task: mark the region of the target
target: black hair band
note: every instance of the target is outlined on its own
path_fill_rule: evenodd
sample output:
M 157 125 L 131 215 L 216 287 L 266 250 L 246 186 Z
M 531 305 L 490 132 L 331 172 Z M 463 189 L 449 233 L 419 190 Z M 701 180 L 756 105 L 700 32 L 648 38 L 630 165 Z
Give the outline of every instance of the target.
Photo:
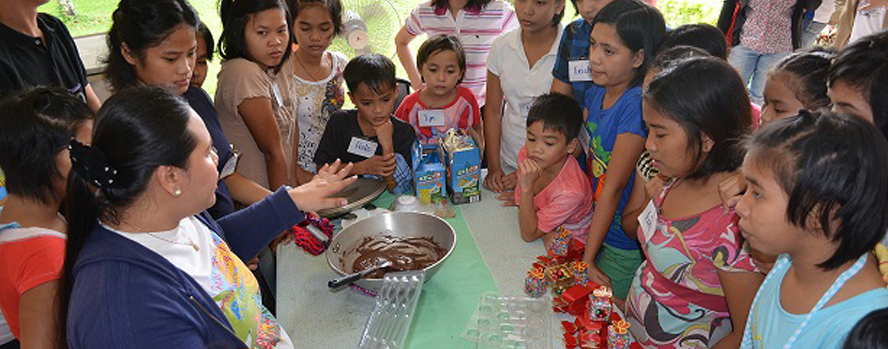
M 74 139 L 69 142 L 68 147 L 72 164 L 72 170 L 75 172 L 90 184 L 100 188 L 104 188 L 114 183 L 114 177 L 118 172 L 107 161 L 105 154 L 99 149 L 85 145 Z

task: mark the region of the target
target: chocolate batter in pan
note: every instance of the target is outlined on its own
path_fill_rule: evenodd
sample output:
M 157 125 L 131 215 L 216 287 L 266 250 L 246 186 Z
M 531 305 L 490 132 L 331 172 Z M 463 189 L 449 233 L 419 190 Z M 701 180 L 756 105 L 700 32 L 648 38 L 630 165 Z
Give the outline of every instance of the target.
M 383 259 L 392 261 L 392 266 L 386 270 L 377 271 L 367 276 L 369 278 L 381 278 L 386 272 L 395 271 L 421 270 L 433 264 L 445 256 L 448 251 L 428 237 L 403 237 L 387 235 L 365 236 L 352 253 L 345 254 L 358 253 L 358 257 L 353 264 L 353 272 L 361 271 L 379 264 Z

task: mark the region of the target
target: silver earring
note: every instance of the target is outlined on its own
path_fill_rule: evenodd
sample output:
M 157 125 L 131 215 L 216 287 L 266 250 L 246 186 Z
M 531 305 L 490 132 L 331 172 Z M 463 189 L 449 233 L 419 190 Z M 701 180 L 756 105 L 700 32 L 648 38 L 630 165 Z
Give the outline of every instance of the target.
M 175 198 L 180 196 L 182 192 L 181 193 L 181 189 L 177 188 L 178 189 L 175 189 L 173 194 Z

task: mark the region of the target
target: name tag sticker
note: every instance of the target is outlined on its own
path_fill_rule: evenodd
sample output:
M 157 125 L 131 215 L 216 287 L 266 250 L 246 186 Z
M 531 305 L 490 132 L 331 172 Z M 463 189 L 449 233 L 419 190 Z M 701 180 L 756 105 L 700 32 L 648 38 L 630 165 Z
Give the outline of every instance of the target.
M 271 88 L 274 101 L 274 105 L 278 106 L 276 110 L 282 109 L 284 106 L 283 102 L 283 98 L 279 87 L 278 87 L 277 83 L 272 83 Z
M 378 143 L 364 139 L 356 137 L 352 137 L 348 149 L 348 153 L 354 154 L 362 157 L 369 158 L 375 155 Z
M 657 210 L 654 204 L 653 200 L 651 200 L 645 209 L 638 218 L 639 225 L 641 228 L 645 238 L 645 242 L 650 241 L 656 229 L 657 220 L 658 220 Z
M 231 175 L 235 172 L 238 161 L 240 154 L 236 152 L 232 152 L 232 156 L 229 159 L 225 164 L 220 174 L 220 178 L 225 178 Z
M 569 62 L 569 78 L 571 82 L 592 81 L 590 65 L 588 60 L 577 60 Z
M 445 126 L 445 119 L 444 110 L 438 109 L 430 109 L 426 110 L 422 110 L 418 112 L 419 126 L 422 127 L 441 127 Z

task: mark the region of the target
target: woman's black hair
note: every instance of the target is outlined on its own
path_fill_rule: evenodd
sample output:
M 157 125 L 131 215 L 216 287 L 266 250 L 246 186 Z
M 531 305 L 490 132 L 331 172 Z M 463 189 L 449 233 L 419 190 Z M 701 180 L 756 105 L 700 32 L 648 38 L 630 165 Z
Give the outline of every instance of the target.
M 846 338 L 843 349 L 888 349 L 888 319 L 888 308 L 883 308 L 871 312 L 860 320 L 853 328 Z
M 888 137 L 888 84 L 884 83 L 888 80 L 888 31 L 882 31 L 859 39 L 842 49 L 835 58 L 829 71 L 828 84 L 831 88 L 837 81 L 841 81 L 851 86 L 862 90 L 871 107 L 875 124 L 885 137 Z
M 86 104 L 63 89 L 41 87 L 26 91 L 16 92 L 9 95 L 0 102 L 0 108 L 3 112 L 3 125 L 0 129 L 0 165 L 6 176 L 6 187 L 9 193 L 44 204 L 49 204 L 62 198 L 55 197 L 59 182 L 67 176 L 58 169 L 56 158 L 64 150 L 83 124 L 92 118 L 92 113 Z
M 617 33 L 623 44 L 633 52 L 642 51 L 644 59 L 643 64 L 636 70 L 629 86 L 638 86 L 642 84 L 647 68 L 655 54 L 656 50 L 665 34 L 665 21 L 662 15 L 657 9 L 646 4 L 631 0 L 617 0 L 603 7 L 592 22 L 592 27 L 599 23 L 614 25 Z
M 480 11 L 488 4 L 494 0 L 468 0 L 468 1 L 464 8 L 468 10 Z M 431 0 L 431 6 L 438 8 L 449 8 L 449 0 Z
M 825 270 L 833 270 L 870 252 L 885 234 L 888 229 L 888 182 L 884 179 L 888 170 L 888 142 L 872 124 L 857 116 L 801 110 L 798 115 L 776 120 L 765 125 L 746 142 L 749 160 L 758 167 L 770 170 L 778 184 L 788 196 L 786 216 L 788 222 L 805 230 L 821 229 L 825 237 L 838 245 L 835 253 L 817 266 Z
M 533 124 L 537 122 L 543 122 L 543 130 L 552 130 L 563 134 L 567 143 L 577 138 L 583 127 L 583 110 L 574 98 L 563 94 L 552 92 L 535 97 L 529 109 L 526 124 L 528 128 Z
M 553 27 L 557 27 L 561 22 L 563 18 L 566 11 L 566 6 L 562 6 L 562 10 L 554 15 L 553 19 L 552 20 L 552 25 Z M 562 2 L 562 4 L 563 4 L 565 0 L 552 0 L 557 4 L 558 2 Z
M 132 56 L 143 59 L 145 50 L 160 44 L 170 36 L 179 26 L 184 25 L 197 30 L 200 24 L 197 13 L 186 0 L 121 0 L 117 8 L 112 14 L 113 22 L 107 36 L 108 55 L 105 59 L 106 68 L 104 73 L 114 90 L 118 91 L 139 84 L 139 80 L 136 74 L 134 66 L 127 61 L 123 55 L 122 50 L 124 44 Z
M 430 37 L 420 47 L 417 54 L 416 65 L 418 70 L 422 72 L 422 67 L 431 55 L 440 51 L 450 50 L 456 54 L 457 64 L 461 72 L 461 75 L 457 83 L 461 83 L 464 77 L 466 70 L 466 54 L 458 37 L 452 35 L 441 34 Z
M 684 45 L 699 48 L 705 51 L 715 57 L 727 60 L 727 44 L 723 33 L 717 27 L 704 23 L 698 23 L 694 24 L 685 24 L 666 33 L 662 40 L 657 52 L 662 52 L 676 46 Z
M 206 47 L 207 55 L 207 61 L 212 61 L 215 51 L 215 43 L 214 38 L 211 32 L 204 22 L 200 21 L 197 33 L 204 41 Z
M 319 5 L 325 8 L 328 12 L 330 14 L 333 25 L 333 32 L 335 37 L 341 34 L 343 30 L 342 13 L 342 6 L 340 0 L 289 0 L 289 9 L 294 22 L 298 16 L 301 8 L 312 5 Z
M 288 34 L 288 42 L 284 48 L 284 54 L 280 64 L 274 68 L 275 72 L 279 72 L 284 63 L 288 60 L 292 51 L 291 47 L 295 41 L 292 31 L 292 18 L 288 6 L 281 0 L 220 0 L 220 14 L 223 26 L 223 30 L 218 43 L 218 52 L 223 59 L 243 58 L 252 60 L 249 55 L 245 35 L 246 25 L 254 14 L 271 9 L 281 9 L 285 12 Z
M 645 102 L 679 124 L 686 133 L 692 159 L 696 159 L 690 172 L 682 176 L 689 179 L 707 178 L 715 173 L 735 171 L 742 164 L 743 156 L 739 142 L 752 130 L 751 105 L 742 80 L 734 68 L 726 61 L 712 57 L 686 59 L 658 74 L 651 82 L 643 97 Z M 709 152 L 704 154 L 704 137 L 708 137 L 713 143 Z
M 706 51 L 697 47 L 684 45 L 679 45 L 665 50 L 657 54 L 651 62 L 648 68 L 649 71 L 656 70 L 662 70 L 667 69 L 684 60 L 702 57 L 710 57 L 711 55 Z
M 60 279 L 59 296 L 60 306 L 57 319 L 59 339 L 58 344 L 63 345 L 66 341 L 67 311 L 74 283 L 74 267 L 78 257 L 100 220 L 118 223 L 120 212 L 134 203 L 145 191 L 155 171 L 160 166 L 188 167 L 188 158 L 197 145 L 193 135 L 185 130 L 193 112 L 186 101 L 174 92 L 160 87 L 134 87 L 114 94 L 101 108 L 96 118 L 91 146 L 84 147 L 72 142 L 80 151 L 72 150 L 72 170 L 68 181 L 66 213 L 68 227 L 65 260 Z M 100 173 L 110 174 L 95 187 L 92 178 L 102 177 Z
M 783 74 L 789 74 L 789 79 L 786 84 L 793 92 L 794 96 L 809 110 L 815 110 L 829 107 L 831 102 L 827 92 L 827 79 L 834 52 L 820 48 L 815 48 L 810 50 L 796 52 L 783 59 L 768 73 L 772 75 Z

